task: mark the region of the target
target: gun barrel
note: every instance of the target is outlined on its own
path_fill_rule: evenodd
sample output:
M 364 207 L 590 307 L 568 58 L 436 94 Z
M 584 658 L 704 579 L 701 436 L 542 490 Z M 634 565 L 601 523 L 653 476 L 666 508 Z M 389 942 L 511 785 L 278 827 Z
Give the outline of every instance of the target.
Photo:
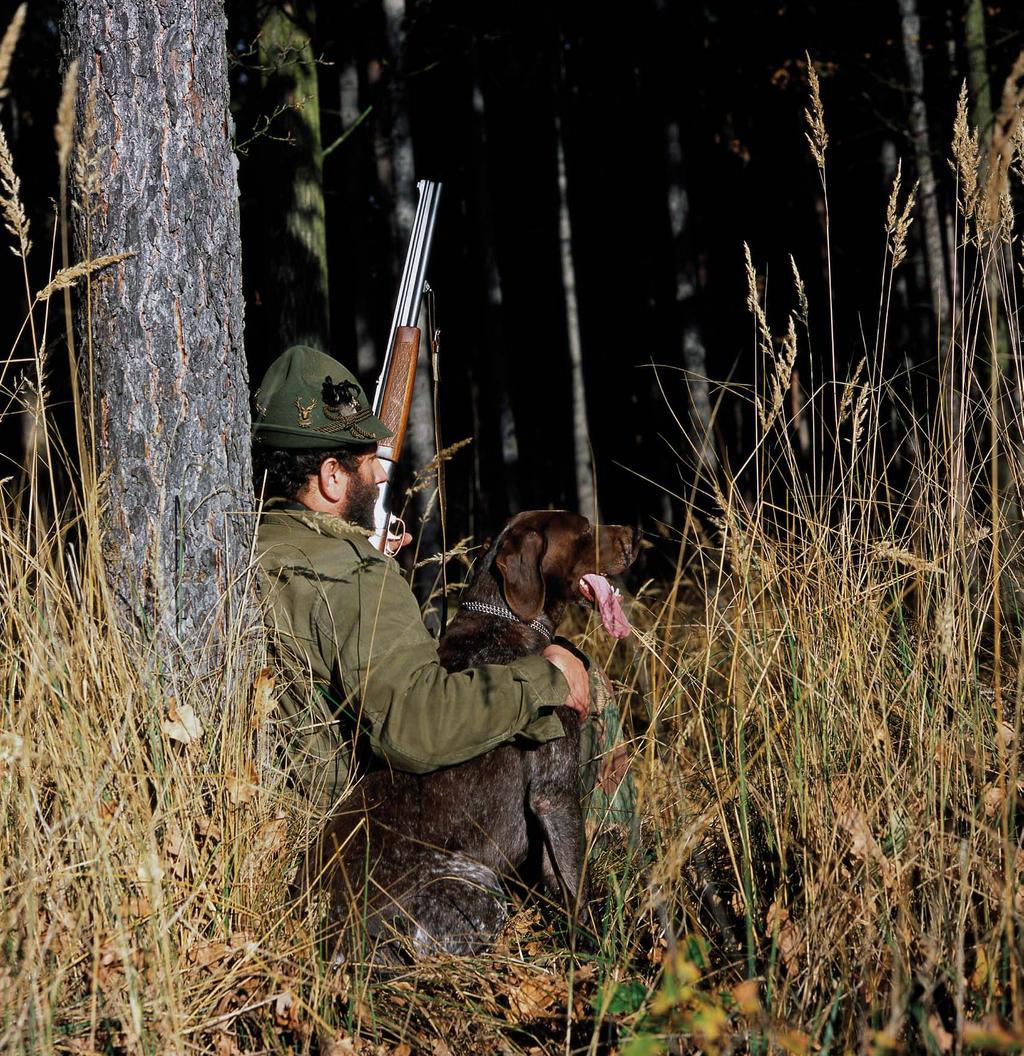
M 422 179 L 417 184 L 419 199 L 402 274 L 395 310 L 391 324 L 382 367 L 377 383 L 373 405 L 374 413 L 379 415 L 393 355 L 397 330 L 403 326 L 417 327 L 431 247 L 440 203 L 441 183 Z
M 424 179 L 418 183 L 419 198 L 385 353 L 372 404 L 373 412 L 392 428 L 391 418 L 395 420 L 396 437 L 391 441 L 378 446 L 389 479 L 393 462 L 401 448 L 401 435 L 411 399 L 411 382 L 415 369 L 419 314 L 425 286 L 426 273 L 440 201 L 441 183 Z M 376 532 L 370 541 L 379 549 L 385 550 L 388 538 L 390 481 L 386 479 L 379 485 L 374 517 Z M 384 406 L 389 390 L 388 381 L 397 366 L 407 380 L 406 384 L 392 386 L 387 413 Z M 392 405 L 400 393 L 402 406 Z M 407 328 L 416 328 L 416 334 L 410 334 Z M 396 351 L 400 358 L 396 364 Z

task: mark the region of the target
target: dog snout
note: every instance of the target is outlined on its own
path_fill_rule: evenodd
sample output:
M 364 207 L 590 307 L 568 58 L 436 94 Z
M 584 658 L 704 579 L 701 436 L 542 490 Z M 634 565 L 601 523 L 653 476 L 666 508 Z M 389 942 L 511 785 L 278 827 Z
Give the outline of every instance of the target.
M 639 548 L 639 530 L 633 526 L 609 525 L 601 528 L 601 561 L 605 574 L 618 574 L 630 566 L 636 558 Z

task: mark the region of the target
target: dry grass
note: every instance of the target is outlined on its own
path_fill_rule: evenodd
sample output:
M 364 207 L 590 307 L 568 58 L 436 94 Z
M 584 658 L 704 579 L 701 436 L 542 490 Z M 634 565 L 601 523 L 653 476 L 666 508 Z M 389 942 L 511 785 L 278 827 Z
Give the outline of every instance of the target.
M 891 272 L 902 260 L 909 214 L 893 189 L 874 361 L 810 397 L 802 413 L 816 415 L 810 460 L 792 444 L 799 427 L 784 411 L 798 339 L 810 311 L 795 266 L 797 311 L 777 343 L 758 302 L 754 263 L 748 259 L 763 386 L 751 396 L 762 439 L 746 468 L 712 482 L 721 506 L 712 536 L 692 517 L 672 580 L 645 586 L 631 603 L 637 635 L 610 653 L 588 626 L 573 628 L 619 681 L 632 712 L 642 838 L 634 856 L 614 838 L 593 855 L 592 878 L 601 895 L 596 936 L 571 952 L 557 911 L 526 902 L 492 956 L 438 961 L 371 978 L 359 965 L 326 968 L 304 925 L 283 907 L 303 810 L 271 766 L 264 732 L 275 689 L 249 642 L 252 668 L 217 682 L 182 686 L 146 676 L 151 660 L 116 625 L 93 542 L 101 497 L 92 483 L 45 508 L 39 494 L 56 491 L 36 460 L 0 488 L 0 1036 L 0 1051 L 85 1053 L 291 1051 L 402 1053 L 738 1051 L 961 1050 L 965 1045 L 1021 1047 L 1021 967 L 1020 652 L 1019 648 L 1021 435 L 1018 329 L 1005 326 L 1006 364 L 985 392 L 965 382 L 998 357 L 979 328 L 991 275 L 1011 308 L 1016 300 L 1002 224 L 962 248 L 960 296 L 942 377 L 958 394 L 929 419 L 882 379 Z M 18 250 L 25 244 L 14 173 L 4 177 L 5 210 Z M 972 133 L 959 129 L 960 172 L 970 176 Z M 824 126 L 810 123 L 824 168 Z M 26 294 L 26 313 L 45 309 Z

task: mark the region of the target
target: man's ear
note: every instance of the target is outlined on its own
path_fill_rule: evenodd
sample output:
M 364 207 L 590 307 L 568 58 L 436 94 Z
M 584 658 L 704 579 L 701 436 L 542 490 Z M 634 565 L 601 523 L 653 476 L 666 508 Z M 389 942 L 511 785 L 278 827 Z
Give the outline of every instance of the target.
M 345 486 L 343 475 L 344 471 L 340 463 L 334 457 L 325 459 L 321 464 L 318 473 L 318 479 L 317 483 L 321 494 L 331 503 L 336 503 L 343 497 Z
M 510 608 L 520 619 L 529 622 L 537 618 L 543 610 L 545 599 L 545 584 L 541 569 L 546 543 L 544 536 L 533 528 L 523 533 L 510 533 L 502 542 L 494 563 L 502 576 L 505 598 Z

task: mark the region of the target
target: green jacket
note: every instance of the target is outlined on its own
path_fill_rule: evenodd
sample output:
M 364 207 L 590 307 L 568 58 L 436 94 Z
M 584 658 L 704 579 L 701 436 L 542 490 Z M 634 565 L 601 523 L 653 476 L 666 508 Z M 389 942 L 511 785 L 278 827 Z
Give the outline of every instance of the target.
M 562 735 L 561 721 L 549 709 L 564 702 L 568 688 L 559 670 L 538 655 L 506 665 L 488 665 L 449 675 L 439 664 L 436 644 L 424 626 L 416 600 L 395 561 L 376 552 L 361 529 L 326 514 L 272 506 L 263 513 L 258 532 L 258 553 L 267 612 L 281 665 L 288 678 L 276 715 L 285 726 L 291 766 L 311 798 L 322 808 L 330 806 L 371 753 L 398 769 L 422 773 L 472 758 L 519 734 L 543 742 Z

